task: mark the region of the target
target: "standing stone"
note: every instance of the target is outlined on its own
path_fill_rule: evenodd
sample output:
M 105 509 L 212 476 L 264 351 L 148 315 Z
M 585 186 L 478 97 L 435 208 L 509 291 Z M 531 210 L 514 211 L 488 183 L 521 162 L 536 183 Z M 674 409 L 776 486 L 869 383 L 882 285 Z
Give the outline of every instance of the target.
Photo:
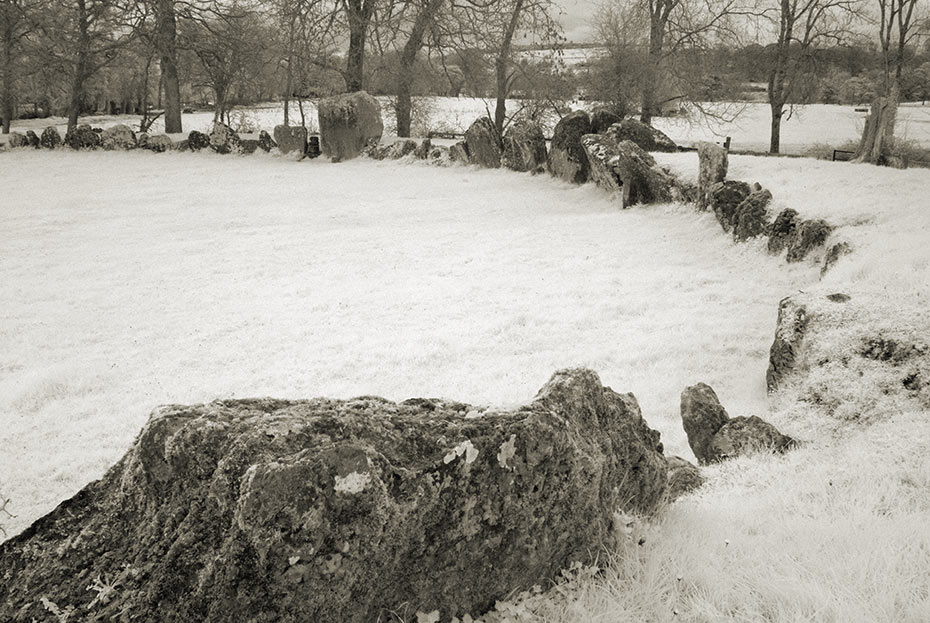
M 639 203 L 647 203 L 671 201 L 672 177 L 657 167 L 654 158 L 630 141 L 617 142 L 609 135 L 588 134 L 581 138 L 589 163 L 589 175 L 597 185 L 606 190 L 621 193 L 623 208 Z
M 95 149 L 100 146 L 101 140 L 100 136 L 92 127 L 87 124 L 79 124 L 64 136 L 64 143 L 75 150 L 91 149 Z
M 424 138 L 421 142 L 417 147 L 414 153 L 415 157 L 420 160 L 427 160 L 429 157 L 433 147 L 432 142 L 430 138 Z
M 682 458 L 677 456 L 667 457 L 668 471 L 668 486 L 666 496 L 668 501 L 671 502 L 703 485 L 704 479 L 701 475 L 699 470 L 696 466 Z
M 547 168 L 551 175 L 569 182 L 577 184 L 583 184 L 588 180 L 589 172 L 588 158 L 581 143 L 582 136 L 592 133 L 590 119 L 586 111 L 575 111 L 564 117 L 555 126 L 547 162 Z
M 500 142 L 493 122 L 487 117 L 480 117 L 465 131 L 465 142 L 470 163 L 485 168 L 499 168 L 501 164 L 501 153 Z
M 609 192 L 622 193 L 624 182 L 616 169 L 619 153 L 616 141 L 610 136 L 598 134 L 587 134 L 582 137 L 581 143 L 585 151 L 589 165 L 589 178 L 599 187 Z
M 213 150 L 220 154 L 241 153 L 241 140 L 238 134 L 229 126 L 219 122 L 215 122 L 209 137 L 210 145 Z
M 797 226 L 794 235 L 787 245 L 786 261 L 791 262 L 798 262 L 803 260 L 814 250 L 824 245 L 832 230 L 831 226 L 821 219 L 802 220 Z
M 806 306 L 795 301 L 789 296 L 780 301 L 774 340 L 770 348 L 769 363 L 766 376 L 767 391 L 774 392 L 784 380 L 795 368 L 801 344 L 809 324 L 810 317 Z
M 597 107 L 592 111 L 590 116 L 591 124 L 591 133 L 600 134 L 605 132 L 613 125 L 622 121 L 622 116 L 605 107 Z
M 322 152 L 319 135 L 309 135 L 307 139 L 307 144 L 305 153 L 307 157 L 312 159 L 320 156 Z
M 848 242 L 842 241 L 832 245 L 825 254 L 821 270 L 821 277 L 823 277 L 826 273 L 831 268 L 838 262 L 841 257 L 852 253 L 852 249 Z
M 174 144 L 169 136 L 162 134 L 161 135 L 149 136 L 146 142 L 146 149 L 158 153 L 162 153 L 175 148 Z
M 627 118 L 609 127 L 607 132 L 619 142 L 630 140 L 647 152 L 678 152 L 678 146 L 666 135 L 653 127 L 633 118 Z
M 30 146 L 37 149 L 40 148 L 41 141 L 34 131 L 28 130 L 26 133 L 26 139 L 29 145 Z M 60 135 L 58 141 L 60 142 Z M 57 130 L 54 131 L 57 133 Z
M 277 125 L 274 129 L 274 140 L 276 141 L 279 151 L 283 154 L 297 153 L 302 155 L 306 153 L 307 149 L 307 129 L 301 126 Z
M 134 149 L 137 145 L 137 140 L 135 134 L 130 127 L 124 124 L 120 124 L 110 127 L 104 130 L 101 135 L 102 146 L 108 150 L 123 150 Z
M 58 129 L 54 126 L 48 126 L 43 130 L 40 141 L 41 147 L 49 149 L 54 149 L 62 144 L 62 139 Z
M 683 426 L 690 446 L 700 464 L 707 464 L 715 461 L 715 456 L 712 446 L 713 437 L 730 418 L 714 391 L 708 384 L 700 383 L 693 386 L 688 387 L 682 392 L 680 410 Z
M 547 158 L 546 142 L 540 126 L 533 121 L 521 120 L 511 125 L 505 133 L 503 140 L 503 147 L 502 164 L 509 169 L 522 172 L 530 171 L 536 173 L 545 169 Z
M 749 196 L 751 190 L 748 183 L 735 180 L 727 180 L 710 186 L 710 207 L 714 212 L 717 219 L 725 231 L 731 232 L 735 225 L 735 217 L 738 206 Z
M 772 226 L 767 247 L 770 254 L 777 254 L 787 247 L 794 236 L 797 225 L 798 212 L 792 208 L 787 208 L 778 214 Z
M 728 169 L 728 151 L 719 145 L 708 142 L 700 142 L 696 145 L 699 159 L 698 208 L 702 210 L 709 209 L 711 202 L 711 188 L 716 184 L 725 180 Z
M 768 218 L 767 208 L 772 198 L 771 192 L 762 188 L 754 190 L 737 208 L 733 218 L 734 226 L 733 234 L 736 241 L 743 242 L 760 235 L 766 234 L 771 228 Z
M 210 147 L 210 137 L 204 133 L 194 130 L 188 134 L 188 148 L 192 151 L 199 151 Z
M 465 164 L 469 163 L 468 151 L 465 143 L 461 141 L 451 146 L 449 154 L 452 162 L 459 162 Z
M 364 91 L 360 91 L 321 99 L 318 106 L 318 114 L 322 153 L 337 162 L 357 157 L 367 145 L 379 143 L 383 132 L 380 105 L 376 99 Z
M 276 143 L 268 132 L 262 129 L 259 134 L 258 143 L 258 148 L 267 153 L 268 152 L 277 147 Z
M 717 461 L 735 457 L 752 452 L 763 451 L 769 451 L 775 453 L 782 453 L 797 446 L 797 441 L 790 437 L 779 432 L 776 427 L 756 416 L 745 417 L 739 416 L 731 419 L 724 424 L 715 435 L 712 442 L 712 451 Z
M 294 401 L 269 399 L 219 400 L 206 405 L 161 407 L 154 412 L 129 452 L 104 475 L 22 533 L 0 544 L 0 599 L 7 622 L 47 621 L 46 602 L 81 613 L 80 620 L 111 621 L 131 612 L 132 620 L 213 623 L 289 621 L 367 623 L 385 618 L 412 623 L 420 613 L 439 611 L 440 620 L 481 614 L 509 595 L 555 581 L 563 570 L 576 563 L 590 564 L 616 545 L 615 513 L 647 514 L 657 510 L 665 496 L 668 469 L 657 433 L 646 426 L 634 397 L 602 386 L 595 372 L 579 369 L 558 371 L 527 406 L 475 415 L 479 410 L 459 402 L 416 398 L 399 404 L 375 397 Z M 97 577 L 116 588 L 104 598 L 87 588 Z
M 10 148 L 15 148 L 28 147 L 29 143 L 26 136 L 20 133 L 16 132 L 10 132 L 8 144 Z

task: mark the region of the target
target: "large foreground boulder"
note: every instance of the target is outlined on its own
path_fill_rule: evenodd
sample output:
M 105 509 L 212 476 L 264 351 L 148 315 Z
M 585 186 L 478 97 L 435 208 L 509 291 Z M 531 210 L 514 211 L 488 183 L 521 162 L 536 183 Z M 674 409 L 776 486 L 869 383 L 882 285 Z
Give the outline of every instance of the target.
M 545 169 L 547 158 L 546 142 L 539 124 L 526 120 L 521 120 L 510 126 L 505 133 L 503 139 L 503 145 L 502 164 L 509 169 L 522 172 L 540 172 Z
M 336 162 L 357 157 L 366 146 L 376 144 L 380 141 L 383 131 L 380 105 L 376 99 L 363 91 L 322 98 L 318 106 L 318 115 L 322 153 Z
M 501 156 L 502 152 L 498 136 L 492 120 L 487 117 L 480 117 L 474 121 L 465 133 L 465 142 L 470 163 L 485 168 L 499 168 L 501 164 Z
M 658 434 L 645 425 L 634 397 L 603 387 L 594 372 L 577 369 L 557 372 L 530 404 L 510 410 L 482 412 L 466 404 L 433 399 L 412 399 L 399 404 L 371 396 L 344 401 L 226 400 L 198 406 L 158 408 L 128 453 L 103 477 L 0 546 L 0 595 L 5 621 L 48 620 L 47 604 L 74 609 L 74 620 L 216 623 L 326 621 L 356 623 L 417 620 L 416 613 L 439 611 L 441 620 L 489 609 L 497 599 L 549 582 L 574 562 L 590 563 L 602 556 L 617 534 L 612 525 L 615 512 L 648 513 L 663 501 L 668 473 Z
M 547 161 L 547 168 L 551 175 L 569 182 L 577 184 L 584 184 L 589 178 L 589 162 L 581 142 L 583 136 L 592 133 L 590 119 L 587 113 L 579 110 L 571 113 L 562 118 L 557 124 L 554 129 Z

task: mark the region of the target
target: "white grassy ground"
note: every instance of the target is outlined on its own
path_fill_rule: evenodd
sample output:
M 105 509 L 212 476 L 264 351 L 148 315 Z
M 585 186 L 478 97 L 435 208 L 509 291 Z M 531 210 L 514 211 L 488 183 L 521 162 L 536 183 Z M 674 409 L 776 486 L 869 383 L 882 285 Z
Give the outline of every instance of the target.
M 759 181 L 806 216 L 830 217 L 857 249 L 820 283 L 816 264 L 788 265 L 763 253 L 759 242 L 735 246 L 710 216 L 679 205 L 623 210 L 593 186 L 572 187 L 550 179 L 506 172 L 355 161 L 337 165 L 260 156 L 238 158 L 186 153 L 23 152 L 0 154 L 0 284 L 0 490 L 12 499 L 11 535 L 100 474 L 125 451 L 153 406 L 249 395 L 345 397 L 373 393 L 396 399 L 427 394 L 501 406 L 527 400 L 557 367 L 592 366 L 616 390 L 634 392 L 671 453 L 689 455 L 677 413 L 680 389 L 701 379 L 714 386 L 731 415 L 767 412 L 764 373 L 779 298 L 800 290 L 844 291 L 869 297 L 886 318 L 927 301 L 928 222 L 921 199 L 930 187 L 928 172 L 779 159 L 733 158 L 733 177 Z M 638 527 L 610 570 L 538 596 L 505 604 L 486 621 L 930 621 L 930 413 L 916 409 L 888 412 L 876 425 L 824 436 L 806 405 L 780 405 L 766 417 L 809 443 L 785 457 L 753 456 L 705 470 L 708 486 L 673 505 L 657 522 Z M 663 162 L 688 171 L 690 156 L 670 155 Z

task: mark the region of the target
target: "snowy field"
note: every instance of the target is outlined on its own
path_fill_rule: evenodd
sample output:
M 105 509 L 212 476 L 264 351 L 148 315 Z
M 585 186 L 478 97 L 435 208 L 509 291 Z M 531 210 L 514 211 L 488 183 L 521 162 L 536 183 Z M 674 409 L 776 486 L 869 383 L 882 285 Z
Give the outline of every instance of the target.
M 270 396 L 293 398 L 378 394 L 394 400 L 430 395 L 501 407 L 528 401 L 556 368 L 581 365 L 596 369 L 605 385 L 637 395 L 648 423 L 661 432 L 668 453 L 691 457 L 679 419 L 679 392 L 699 380 L 712 384 L 731 415 L 760 414 L 806 443 L 785 457 L 751 456 L 703 470 L 709 485 L 673 505 L 655 522 L 639 525 L 630 546 L 601 577 L 585 576 L 547 595 L 504 605 L 488 622 L 689 621 L 816 621 L 924 623 L 930 618 L 930 412 L 901 408 L 869 428 L 853 427 L 838 436 L 823 434 L 808 404 L 770 405 L 763 380 L 780 298 L 798 292 L 845 292 L 870 303 L 876 317 L 891 325 L 905 310 L 925 310 L 930 293 L 930 172 L 796 159 L 732 156 L 730 177 L 759 182 L 775 194 L 773 209 L 789 207 L 839 225 L 830 241 L 849 240 L 856 250 L 820 281 L 817 260 L 793 265 L 766 254 L 759 240 L 737 246 L 710 215 L 679 204 L 619 210 L 616 201 L 593 186 L 573 187 L 550 178 L 467 167 L 435 168 L 421 163 L 296 161 L 262 154 L 236 158 L 207 153 L 20 151 L 0 155 L 0 479 L 15 518 L 0 521 L 12 536 L 103 472 L 125 452 L 155 405 L 198 402 L 221 397 Z M 696 155 L 687 153 L 656 156 L 685 177 L 696 175 Z
M 656 118 L 653 124 L 681 145 L 691 145 L 698 141 L 721 141 L 728 135 L 732 140 L 732 149 L 763 152 L 768 150 L 770 131 L 770 108 L 765 104 L 746 104 L 710 105 L 712 109 L 731 115 L 738 113 L 731 122 L 715 122 L 701 116 Z M 840 147 L 849 142 L 858 140 L 862 133 L 866 113 L 857 111 L 855 106 L 811 105 L 797 108 L 782 124 L 782 153 L 799 154 L 816 145 Z M 463 133 L 474 120 L 494 110 L 494 101 L 476 98 L 418 97 L 422 112 L 414 118 L 413 133 L 425 136 L 428 131 Z M 906 104 L 901 107 L 896 128 L 896 137 L 930 149 L 930 106 Z M 272 131 L 275 125 L 283 123 L 283 105 L 267 104 L 262 106 L 233 110 L 232 117 L 233 127 L 244 122 L 250 131 L 254 128 Z M 212 126 L 213 112 L 205 111 L 182 115 L 184 132 L 194 130 L 209 132 Z M 38 120 L 21 120 L 14 123 L 13 130 L 23 132 L 28 129 L 40 130 L 49 125 L 56 125 L 63 134 L 66 127 L 66 119 L 58 117 Z M 81 121 L 101 128 L 123 122 L 137 129 L 139 116 L 82 117 Z M 382 96 L 381 101 L 386 128 L 395 127 L 392 103 Z M 315 107 L 309 103 L 304 106 L 307 124 L 314 132 L 317 124 Z M 291 124 L 300 123 L 300 114 L 297 105 L 292 103 L 290 111 Z M 508 112 L 518 111 L 524 105 L 520 101 L 508 100 Z M 552 111 L 547 122 L 549 134 L 558 117 Z M 572 102 L 572 109 L 590 107 L 592 103 Z M 153 132 L 163 132 L 163 120 L 159 119 L 153 127 Z M 6 140 L 0 136 L 0 144 Z

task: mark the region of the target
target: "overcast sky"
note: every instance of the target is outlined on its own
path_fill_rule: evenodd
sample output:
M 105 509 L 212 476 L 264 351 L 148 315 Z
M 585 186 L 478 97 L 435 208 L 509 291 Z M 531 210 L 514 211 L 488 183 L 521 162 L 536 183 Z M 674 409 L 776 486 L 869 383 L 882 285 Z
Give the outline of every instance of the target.
M 598 2 L 590 0 L 554 0 L 562 9 L 563 13 L 560 19 L 564 29 L 564 33 L 569 41 L 580 42 L 590 41 L 592 39 L 590 21 L 597 8 Z

